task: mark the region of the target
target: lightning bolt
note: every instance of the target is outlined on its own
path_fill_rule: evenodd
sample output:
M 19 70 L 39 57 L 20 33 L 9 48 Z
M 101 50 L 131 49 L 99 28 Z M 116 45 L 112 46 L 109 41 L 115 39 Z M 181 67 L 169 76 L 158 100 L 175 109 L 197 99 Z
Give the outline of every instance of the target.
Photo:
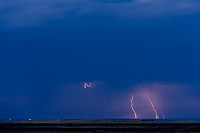
M 161 113 L 163 117 L 163 120 L 165 118 L 163 112 L 161 110 Z
M 135 118 L 136 119 L 137 119 L 137 115 L 133 107 L 133 103 L 134 95 L 132 95 L 131 102 L 131 108 L 134 114 Z
M 95 86 L 95 83 L 90 83 L 92 82 L 88 83 L 90 84 L 84 83 L 84 86 L 83 84 L 84 88 L 88 88 L 87 87 L 91 88 Z
M 154 106 L 150 98 L 146 95 L 146 96 L 148 99 L 152 107 L 154 112 L 155 112 L 155 119 L 159 119 L 157 112 L 154 107 Z
M 161 110 L 161 112 L 163 119 L 165 118 L 164 114 Z M 162 110 L 160 106 L 157 104 L 160 108 Z

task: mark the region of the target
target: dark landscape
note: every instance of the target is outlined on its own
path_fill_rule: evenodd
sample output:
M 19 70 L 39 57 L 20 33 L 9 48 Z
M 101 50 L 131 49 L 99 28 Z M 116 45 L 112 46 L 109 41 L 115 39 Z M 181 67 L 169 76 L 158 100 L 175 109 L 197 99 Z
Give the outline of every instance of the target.
M 145 120 L 125 119 L 86 119 L 82 120 L 62 120 L 58 121 L 54 120 L 33 120 L 11 121 L 4 121 L 0 122 L 0 132 L 28 133 L 32 132 L 34 133 L 39 132 L 52 133 L 77 132 L 88 132 L 86 133 L 95 132 L 109 132 L 107 133 L 114 132 L 167 132 L 199 132 L 200 130 L 200 121 L 188 121 L 190 120 L 184 121 L 169 121 L 149 120 Z

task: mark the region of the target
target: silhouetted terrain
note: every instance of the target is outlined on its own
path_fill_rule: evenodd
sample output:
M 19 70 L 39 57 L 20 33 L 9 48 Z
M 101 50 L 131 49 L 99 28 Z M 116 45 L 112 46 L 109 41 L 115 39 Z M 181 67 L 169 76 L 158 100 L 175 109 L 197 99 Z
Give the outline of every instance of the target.
M 0 122 L 0 132 L 12 132 L 16 133 L 18 132 L 22 133 L 43 132 L 47 133 L 56 132 L 62 133 L 67 132 L 88 132 L 86 133 L 95 132 L 108 132 L 106 133 L 115 132 L 200 132 L 200 121 L 164 121 L 144 120 L 124 119 L 94 119 L 90 120 L 76 120 L 48 121 L 50 120 L 42 121 L 35 120 L 15 121 L 4 121 Z

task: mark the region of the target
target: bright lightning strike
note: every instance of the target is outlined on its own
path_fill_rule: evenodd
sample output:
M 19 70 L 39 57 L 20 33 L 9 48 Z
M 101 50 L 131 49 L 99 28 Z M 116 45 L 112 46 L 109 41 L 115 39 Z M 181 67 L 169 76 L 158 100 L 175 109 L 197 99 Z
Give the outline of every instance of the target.
M 137 119 L 137 115 L 133 107 L 133 101 L 134 95 L 132 95 L 131 102 L 131 108 L 134 114 L 135 118 L 136 119 Z
M 95 83 L 91 83 L 91 81 L 88 85 L 88 83 L 84 83 L 84 85 L 83 85 L 86 90 L 87 86 L 89 88 L 91 88 L 95 86 Z
M 155 119 L 159 119 L 157 112 L 154 107 L 154 106 L 150 98 L 146 95 L 146 96 L 148 99 L 152 107 L 154 112 L 155 112 Z

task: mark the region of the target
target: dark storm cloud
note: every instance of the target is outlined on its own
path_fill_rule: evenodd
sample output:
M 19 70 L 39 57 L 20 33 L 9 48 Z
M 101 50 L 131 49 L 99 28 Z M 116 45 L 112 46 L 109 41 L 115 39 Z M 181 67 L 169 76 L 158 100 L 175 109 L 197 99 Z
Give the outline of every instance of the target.
M 97 0 L 51 0 L 47 1 L 43 0 L 12 0 L 10 1 L 0 0 L 0 58 L 1 62 L 0 69 L 0 90 L 1 88 L 0 101 L 2 118 L 10 119 L 10 117 L 20 119 L 49 119 L 90 118 L 132 118 L 134 117 L 130 104 L 132 94 L 134 94 L 134 106 L 139 118 L 154 118 L 155 115 L 149 102 L 145 95 L 148 94 L 155 106 L 161 117 L 161 111 L 165 114 L 166 118 L 200 118 L 199 113 L 200 109 L 199 104 L 200 53 L 199 37 L 200 31 L 199 20 L 199 1 L 179 0 L 175 1 L 169 0 L 116 0 Z M 83 82 L 90 82 L 95 81 L 95 87 L 84 89 Z
M 132 19 L 137 18 L 148 19 L 160 17 L 170 16 L 185 15 L 194 13 L 198 13 L 200 10 L 200 2 L 193 0 L 194 1 L 188 0 L 183 0 L 185 1 L 179 0 L 175 1 L 171 0 L 144 0 L 122 1 L 110 1 L 105 3 L 105 1 L 81 0 L 83 1 L 77 0 L 72 1 L 70 0 L 51 0 L 47 1 L 43 0 L 37 1 L 39 0 L 31 1 L 33 0 L 24 1 L 26 0 L 13 1 L 15 0 L 9 1 L 5 1 L 1 0 L 0 11 L 0 18 L 3 22 L 8 24 L 12 26 L 24 26 L 37 25 L 49 20 L 55 19 L 59 18 L 74 17 L 80 16 L 86 14 L 102 14 L 113 15 L 119 18 L 125 18 Z

